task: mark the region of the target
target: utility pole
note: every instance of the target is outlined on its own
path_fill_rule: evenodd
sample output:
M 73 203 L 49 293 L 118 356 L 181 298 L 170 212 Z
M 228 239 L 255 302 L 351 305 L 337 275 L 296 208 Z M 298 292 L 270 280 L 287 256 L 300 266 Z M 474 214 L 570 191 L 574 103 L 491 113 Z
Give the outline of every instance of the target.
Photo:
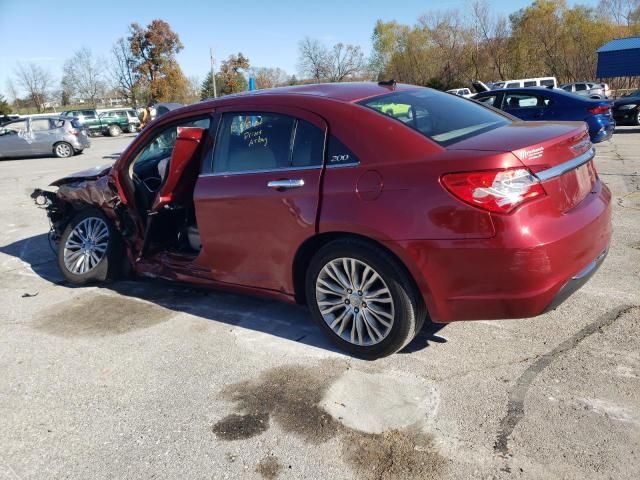
M 217 97 L 216 86 L 214 70 L 214 63 L 213 50 L 214 49 L 210 48 L 210 57 L 211 67 L 210 65 L 211 71 L 211 76 L 213 88 L 213 95 L 215 99 Z

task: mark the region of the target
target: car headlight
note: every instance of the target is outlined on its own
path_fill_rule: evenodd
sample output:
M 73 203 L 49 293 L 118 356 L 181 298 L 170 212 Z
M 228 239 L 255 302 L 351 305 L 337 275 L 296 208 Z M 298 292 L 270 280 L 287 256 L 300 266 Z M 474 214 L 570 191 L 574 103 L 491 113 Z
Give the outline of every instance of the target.
M 633 109 L 637 107 L 637 104 L 625 104 L 627 105 L 623 105 L 618 108 L 620 110 L 629 110 Z

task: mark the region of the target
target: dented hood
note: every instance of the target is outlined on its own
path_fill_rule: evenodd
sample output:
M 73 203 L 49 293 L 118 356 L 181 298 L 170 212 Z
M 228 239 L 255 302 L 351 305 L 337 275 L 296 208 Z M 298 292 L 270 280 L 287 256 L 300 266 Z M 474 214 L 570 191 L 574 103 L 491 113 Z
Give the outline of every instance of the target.
M 106 164 L 99 166 L 95 167 L 68 175 L 59 179 L 55 181 L 50 184 L 52 186 L 58 186 L 69 183 L 81 180 L 94 180 L 106 175 L 109 174 L 112 168 L 112 164 Z

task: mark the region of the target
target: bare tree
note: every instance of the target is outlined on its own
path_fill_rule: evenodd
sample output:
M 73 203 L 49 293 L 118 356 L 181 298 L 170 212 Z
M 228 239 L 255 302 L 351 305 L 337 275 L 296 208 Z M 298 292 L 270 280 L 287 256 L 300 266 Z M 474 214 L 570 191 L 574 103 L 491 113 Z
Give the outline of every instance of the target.
M 328 79 L 332 82 L 338 82 L 353 78 L 356 78 L 363 74 L 366 64 L 364 55 L 360 47 L 348 44 L 338 43 L 333 47 L 328 56 Z
M 37 109 L 39 113 L 42 112 L 53 85 L 53 80 L 50 72 L 32 62 L 24 64 L 18 62 L 14 71 L 16 83 L 27 93 L 28 97 Z
M 598 7 L 600 11 L 605 13 L 605 15 L 617 24 L 631 27 L 633 23 L 640 21 L 640 0 L 600 0 Z
M 79 50 L 73 53 L 73 57 L 67 60 L 64 65 L 63 72 L 63 90 L 69 91 L 73 89 L 75 93 L 95 106 L 99 98 L 104 95 L 106 88 L 106 83 L 104 79 L 104 70 L 103 66 L 104 62 L 100 59 L 94 57 L 90 49 L 83 47 Z
M 298 69 L 301 75 L 305 78 L 310 78 L 317 82 L 326 80 L 329 75 L 329 53 L 326 47 L 317 40 L 307 37 L 299 43 L 299 52 Z
M 137 107 L 137 102 L 139 98 L 137 77 L 134 70 L 135 64 L 135 60 L 130 47 L 130 43 L 121 37 L 112 47 L 112 60 L 110 66 L 110 74 L 114 88 L 118 93 L 124 97 L 135 107 Z
M 337 82 L 360 77 L 366 70 L 367 63 L 360 47 L 348 44 L 338 43 L 329 49 L 317 40 L 306 37 L 299 45 L 299 56 L 298 69 L 304 77 L 312 79 L 317 82 L 324 81 Z
M 474 51 L 472 57 L 475 68 L 475 77 L 479 78 L 486 68 L 485 59 L 489 60 L 491 68 L 494 72 L 490 72 L 493 78 L 505 79 L 507 74 L 508 60 L 510 55 L 509 48 L 509 42 L 510 34 L 507 21 L 503 16 L 494 16 L 491 12 L 487 0 L 474 0 L 471 4 L 471 18 L 473 26 L 474 44 Z

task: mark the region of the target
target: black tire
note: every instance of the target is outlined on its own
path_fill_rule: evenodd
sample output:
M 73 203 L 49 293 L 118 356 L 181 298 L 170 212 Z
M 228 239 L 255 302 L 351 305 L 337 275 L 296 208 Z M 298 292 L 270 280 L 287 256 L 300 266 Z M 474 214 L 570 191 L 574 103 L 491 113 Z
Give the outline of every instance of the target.
M 75 154 L 78 155 L 82 154 L 84 151 L 84 149 L 79 149 L 81 150 L 75 150 Z
M 636 126 L 640 126 L 640 109 L 638 109 L 634 118 L 634 125 Z
M 137 126 L 134 124 L 129 124 L 127 129 L 128 133 L 136 133 L 137 131 Z
M 120 126 L 118 125 L 109 125 L 108 130 L 109 136 L 113 137 L 117 137 L 121 135 L 122 134 L 122 130 Z
M 68 158 L 74 155 L 74 151 L 73 146 L 66 142 L 59 142 L 53 145 L 53 152 L 56 157 L 61 158 Z
M 399 351 L 412 341 L 423 326 L 427 313 L 422 299 L 406 269 L 387 251 L 372 243 L 358 239 L 340 239 L 329 243 L 321 248 L 311 260 L 306 275 L 305 289 L 307 304 L 312 317 L 334 344 L 353 355 L 360 358 L 371 360 L 387 356 Z M 381 277 L 389 291 L 393 302 L 393 321 L 387 335 L 377 343 L 370 345 L 358 345 L 342 338 L 338 333 L 334 332 L 321 313 L 316 295 L 316 282 L 323 269 L 330 261 L 342 258 L 354 259 L 370 267 Z M 361 308 L 367 308 L 366 302 Z
M 94 208 L 88 208 L 80 211 L 73 217 L 65 229 L 60 239 L 57 258 L 59 268 L 66 280 L 73 284 L 80 285 L 91 283 L 113 280 L 119 276 L 122 265 L 123 250 L 121 237 L 110 220 L 104 214 L 101 210 Z M 80 225 L 83 221 L 91 218 L 100 220 L 106 224 L 108 232 L 106 251 L 94 267 L 84 273 L 74 273 L 66 266 L 64 258 L 66 245 L 68 240 L 76 226 Z

